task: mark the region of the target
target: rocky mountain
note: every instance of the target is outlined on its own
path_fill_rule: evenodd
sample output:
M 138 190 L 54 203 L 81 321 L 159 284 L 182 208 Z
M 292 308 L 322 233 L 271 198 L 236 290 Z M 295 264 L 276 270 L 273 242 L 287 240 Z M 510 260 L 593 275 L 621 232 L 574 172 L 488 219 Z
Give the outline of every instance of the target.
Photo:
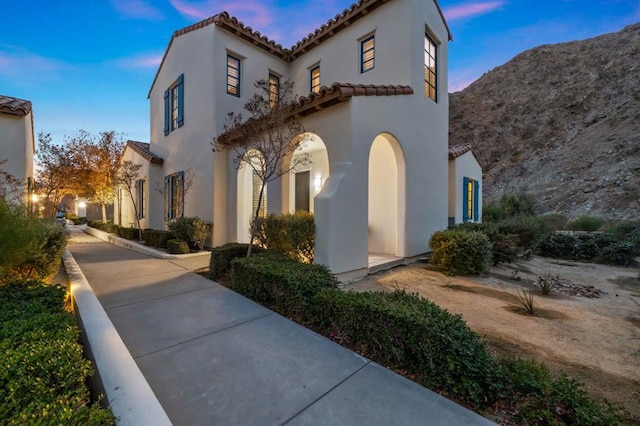
M 475 154 L 484 171 L 484 202 L 496 202 L 504 194 L 525 190 L 534 198 L 538 213 L 561 213 L 573 219 L 585 213 L 612 220 L 640 218 L 640 22 L 620 31 L 581 41 L 541 46 L 521 53 L 505 64 L 490 71 L 461 92 L 450 94 L 450 144 L 471 143 Z

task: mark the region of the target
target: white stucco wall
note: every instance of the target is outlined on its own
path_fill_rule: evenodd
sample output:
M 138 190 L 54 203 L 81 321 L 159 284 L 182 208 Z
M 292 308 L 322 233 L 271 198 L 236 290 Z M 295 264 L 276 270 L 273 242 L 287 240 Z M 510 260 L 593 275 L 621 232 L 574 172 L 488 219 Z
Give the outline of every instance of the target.
M 396 158 L 393 148 L 385 136 L 378 135 L 372 145 L 369 156 L 368 185 L 368 253 L 383 253 L 396 255 L 397 251 L 398 229 L 398 161 L 404 162 L 404 158 Z M 404 191 L 404 187 L 399 190 Z M 398 143 L 394 141 L 390 143 Z
M 449 162 L 450 166 L 449 174 L 450 178 L 449 191 L 449 217 L 455 217 L 455 224 L 463 223 L 463 180 L 465 176 L 479 182 L 478 197 L 478 214 L 480 222 L 482 217 L 482 193 L 483 189 L 482 174 L 482 170 L 471 150 Z M 454 206 L 454 211 L 450 210 L 452 205 Z
M 22 180 L 23 186 L 22 191 L 26 193 L 27 188 L 26 179 L 34 176 L 34 166 L 33 162 L 34 148 L 32 113 L 30 112 L 24 116 L 0 113 L 0 161 L 7 160 L 0 168 L 14 177 Z

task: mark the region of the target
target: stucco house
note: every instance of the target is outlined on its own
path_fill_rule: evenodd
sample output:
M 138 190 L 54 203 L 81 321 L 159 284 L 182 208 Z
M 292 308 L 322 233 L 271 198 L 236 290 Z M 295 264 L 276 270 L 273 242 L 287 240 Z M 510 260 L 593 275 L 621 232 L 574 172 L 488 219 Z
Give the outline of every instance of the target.
M 461 144 L 449 146 L 449 226 L 461 223 L 481 221 L 482 215 L 482 170 L 472 151 L 471 144 Z
M 35 150 L 33 123 L 32 105 L 30 101 L 7 96 L 0 95 L 0 163 L 0 169 L 19 181 L 18 195 L 8 188 L 0 188 L 10 192 L 6 196 L 19 198 L 23 203 L 27 204 L 31 202 L 31 195 L 34 190 L 34 165 L 33 158 Z
M 222 133 L 228 112 L 242 112 L 244 103 L 255 93 L 253 82 L 267 78 L 276 93 L 280 80 L 291 79 L 300 98 L 293 113 L 302 123 L 309 139 L 301 152 L 310 154 L 312 165 L 268 184 L 266 211 L 278 213 L 305 209 L 314 213 L 316 224 L 316 260 L 347 279 L 366 274 L 374 263 L 406 262 L 426 252 L 431 234 L 448 226 L 448 137 L 447 46 L 452 37 L 436 0 L 361 0 L 287 50 L 224 12 L 174 32 L 150 89 L 150 143 L 129 142 L 123 158 L 145 165 L 141 169 L 145 227 L 164 229 L 166 221 L 179 216 L 198 216 L 213 223 L 210 246 L 233 241 L 248 242 L 249 219 L 255 202 L 256 182 L 249 167 L 235 169 L 230 152 L 212 152 L 211 140 Z M 124 225 L 132 221 L 123 217 Z

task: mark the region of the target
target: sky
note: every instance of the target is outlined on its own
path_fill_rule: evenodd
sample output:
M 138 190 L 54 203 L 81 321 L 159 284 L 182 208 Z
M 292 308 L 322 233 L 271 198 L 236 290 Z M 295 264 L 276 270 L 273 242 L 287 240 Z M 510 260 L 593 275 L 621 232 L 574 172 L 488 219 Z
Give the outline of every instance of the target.
M 35 132 L 51 133 L 54 141 L 59 142 L 83 129 L 96 134 L 101 131 L 114 130 L 123 134 L 126 139 L 149 141 L 149 106 L 147 95 L 160 61 L 173 32 L 224 10 L 285 47 L 289 47 L 350 5 L 354 0 L 26 0 L 18 1 L 0 0 L 0 94 L 32 101 Z M 539 45 L 584 39 L 619 30 L 640 20 L 640 0 L 438 0 L 454 38 L 449 47 L 449 93 L 461 90 L 486 72 L 506 62 L 520 52 Z

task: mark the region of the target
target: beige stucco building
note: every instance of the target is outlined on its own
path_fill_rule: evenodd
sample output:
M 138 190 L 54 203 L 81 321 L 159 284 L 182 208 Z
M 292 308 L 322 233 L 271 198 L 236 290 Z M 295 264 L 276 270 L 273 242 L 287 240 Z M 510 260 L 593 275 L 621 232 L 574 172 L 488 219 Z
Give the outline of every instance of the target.
M 254 81 L 268 79 L 276 86 L 279 80 L 291 79 L 300 98 L 294 112 L 306 129 L 310 141 L 304 147 L 313 164 L 267 185 L 267 212 L 288 212 L 301 209 L 314 212 L 316 224 L 316 261 L 347 278 L 366 274 L 373 258 L 402 262 L 427 252 L 430 234 L 447 227 L 449 181 L 448 132 L 447 51 L 451 35 L 436 0 L 361 0 L 287 50 L 224 13 L 174 32 L 150 90 L 150 145 L 129 144 L 124 158 L 144 164 L 145 226 L 163 230 L 166 221 L 179 216 L 198 216 L 214 224 L 210 245 L 248 240 L 249 220 L 254 201 L 255 183 L 250 168 L 235 169 L 230 152 L 212 152 L 211 140 L 222 133 L 228 112 L 242 112 L 244 103 L 255 93 Z
M 30 197 L 34 189 L 34 165 L 33 158 L 35 150 L 32 105 L 30 101 L 0 95 L 0 170 L 7 173 L 17 180 L 19 187 L 15 188 L 2 182 L 3 186 L 0 190 L 5 191 L 5 196 L 17 199 L 26 204 L 30 203 Z

